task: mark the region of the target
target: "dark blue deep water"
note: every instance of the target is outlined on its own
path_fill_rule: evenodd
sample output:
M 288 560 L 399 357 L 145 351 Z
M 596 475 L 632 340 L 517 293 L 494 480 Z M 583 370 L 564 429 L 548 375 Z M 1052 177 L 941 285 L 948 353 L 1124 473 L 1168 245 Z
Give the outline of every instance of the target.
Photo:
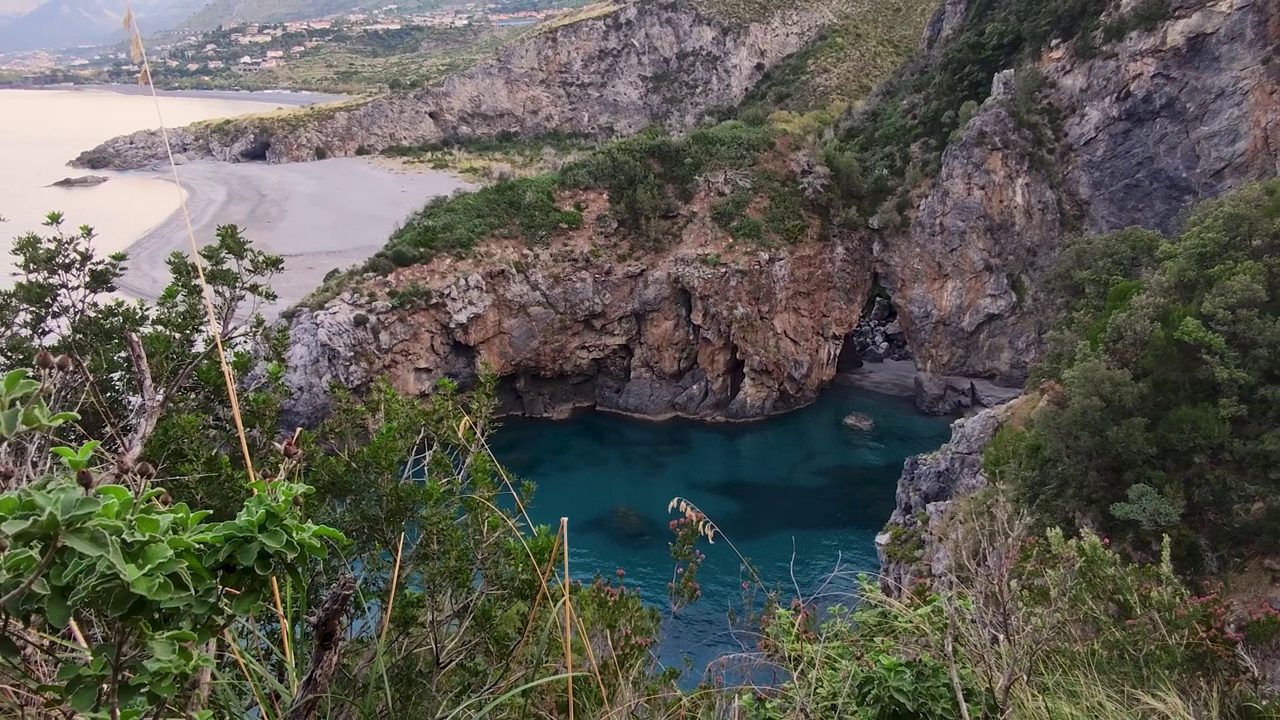
M 491 442 L 498 459 L 515 474 L 538 484 L 529 512 L 534 523 L 556 526 L 561 516 L 569 517 L 572 573 L 585 580 L 623 568 L 628 586 L 639 586 L 644 598 L 667 613 L 666 585 L 672 578 L 667 507 L 672 497 L 683 496 L 700 507 L 757 568 L 767 586 L 779 586 L 786 596 L 824 594 L 817 601 L 837 602 L 854 588 L 857 574 L 877 569 L 873 539 L 893 510 L 896 481 L 907 456 L 937 449 L 948 437 L 948 420 L 918 415 L 909 401 L 835 386 L 809 407 L 784 416 L 748 424 L 708 424 L 685 421 L 652 422 L 588 411 L 563 421 L 508 418 Z M 702 600 L 665 621 L 657 653 L 664 664 L 682 667 L 690 661 L 694 677 L 720 655 L 743 650 L 750 638 L 730 631 L 729 612 L 744 607 L 740 562 L 726 543 L 700 546 L 707 557 L 700 576 Z M 875 419 L 877 429 L 865 434 L 843 428 L 840 419 L 855 410 Z

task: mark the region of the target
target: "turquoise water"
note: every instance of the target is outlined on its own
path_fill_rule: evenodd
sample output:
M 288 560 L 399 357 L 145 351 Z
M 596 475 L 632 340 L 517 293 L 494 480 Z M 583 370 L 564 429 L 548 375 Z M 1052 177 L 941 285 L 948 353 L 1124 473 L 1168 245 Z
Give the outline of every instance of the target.
M 840 601 L 855 586 L 857 573 L 876 571 L 874 537 L 893 511 L 896 482 L 906 456 L 936 449 L 948 438 L 948 420 L 918 415 L 908 401 L 841 387 L 829 389 L 814 405 L 784 416 L 750 424 L 710 424 L 681 421 L 651 422 L 589 411 L 563 421 L 508 418 L 491 442 L 498 459 L 517 475 L 538 484 L 529 512 L 533 521 L 555 526 L 563 515 L 569 518 L 572 574 L 585 580 L 624 568 L 628 586 L 639 586 L 644 598 L 664 611 L 663 637 L 657 647 L 662 663 L 682 667 L 691 662 L 694 677 L 722 654 L 754 649 L 754 638 L 734 631 L 728 617 L 745 603 L 739 561 L 725 541 L 701 547 L 707 558 L 700 574 L 702 600 L 669 617 L 666 588 L 675 567 L 668 553 L 668 503 L 676 496 L 687 498 L 704 511 L 758 570 L 767 586 L 779 586 L 788 598 L 799 594 L 822 604 Z M 875 430 L 865 434 L 843 428 L 841 418 L 856 410 L 876 420 Z

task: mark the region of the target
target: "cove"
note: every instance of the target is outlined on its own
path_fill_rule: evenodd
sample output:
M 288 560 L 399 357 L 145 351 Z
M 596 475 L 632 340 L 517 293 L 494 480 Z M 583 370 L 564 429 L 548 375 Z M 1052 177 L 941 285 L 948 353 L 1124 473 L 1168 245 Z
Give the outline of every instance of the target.
M 561 516 L 569 517 L 571 574 L 585 581 L 624 569 L 628 586 L 639 587 L 644 599 L 664 611 L 663 635 L 656 649 L 663 665 L 690 669 L 685 681 L 697 679 L 710 662 L 727 653 L 755 650 L 753 638 L 731 630 L 729 615 L 744 603 L 739 559 L 722 539 L 699 548 L 708 556 L 700 574 L 702 599 L 670 618 L 666 590 L 675 566 L 668 553 L 668 504 L 676 495 L 688 499 L 704 511 L 757 569 L 767 587 L 778 587 L 787 600 L 799 593 L 824 604 L 846 601 L 859 573 L 877 571 L 874 537 L 894 509 L 896 483 L 906 456 L 935 450 L 948 439 L 949 419 L 920 415 L 907 400 L 836 385 L 824 392 L 814 404 L 786 415 L 752 423 L 716 424 L 677 420 L 654 422 L 587 410 L 563 421 L 508 417 L 490 441 L 495 455 L 514 475 L 537 483 L 529 513 L 534 523 L 556 526 Z M 843 428 L 841 419 L 854 410 L 873 417 L 877 427 L 868 433 Z

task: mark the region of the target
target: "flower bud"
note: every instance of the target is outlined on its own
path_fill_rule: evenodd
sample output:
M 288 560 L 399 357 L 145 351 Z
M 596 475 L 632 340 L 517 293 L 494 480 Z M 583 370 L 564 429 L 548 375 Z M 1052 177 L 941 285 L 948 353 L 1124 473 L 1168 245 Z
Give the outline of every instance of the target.
M 156 475 L 156 469 L 149 463 L 144 461 L 137 464 L 135 470 L 140 477 L 146 479 L 153 479 Z
M 304 501 L 301 495 L 295 495 L 292 500 L 293 507 L 300 509 L 303 507 Z
M 52 370 L 55 366 L 55 360 L 53 355 L 46 350 L 41 349 L 35 356 L 35 363 L 38 368 L 42 370 Z
M 12 466 L 7 465 L 3 466 L 0 466 L 0 482 L 7 483 L 15 478 L 17 474 L 17 470 Z
M 87 491 L 91 489 L 95 483 L 95 479 L 93 473 L 87 469 L 82 469 L 76 472 L 76 482 L 83 489 Z
M 60 354 L 55 361 L 55 366 L 58 371 L 65 372 L 72 368 L 73 362 L 70 356 L 66 354 Z

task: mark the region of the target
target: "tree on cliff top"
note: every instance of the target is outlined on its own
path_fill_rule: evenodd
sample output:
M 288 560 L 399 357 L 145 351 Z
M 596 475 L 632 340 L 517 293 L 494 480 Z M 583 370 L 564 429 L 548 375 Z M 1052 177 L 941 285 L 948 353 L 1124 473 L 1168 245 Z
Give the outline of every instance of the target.
M 1053 355 L 1040 373 L 1066 388 L 1066 406 L 1044 412 L 1022 438 L 1011 465 L 1003 468 L 1020 489 L 1022 499 L 1049 523 L 1074 526 L 1080 517 L 1145 553 L 1153 550 L 1162 532 L 1173 534 L 1177 555 L 1208 571 L 1220 560 L 1253 552 L 1280 553 L 1280 310 L 1280 181 L 1267 181 L 1202 204 L 1188 216 L 1180 233 L 1168 238 L 1137 229 L 1077 240 L 1063 254 L 1060 283 L 1069 305 L 1070 327 L 1055 338 Z

